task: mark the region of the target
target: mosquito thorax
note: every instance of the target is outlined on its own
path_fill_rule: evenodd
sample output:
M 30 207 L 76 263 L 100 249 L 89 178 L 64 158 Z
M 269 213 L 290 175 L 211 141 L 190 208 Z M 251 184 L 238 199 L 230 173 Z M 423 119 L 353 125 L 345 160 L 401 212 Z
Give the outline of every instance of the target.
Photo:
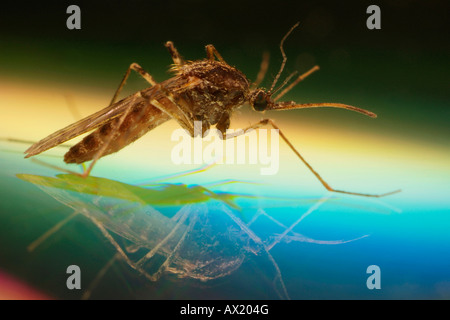
M 259 88 L 252 91 L 249 96 L 249 102 L 252 107 L 255 111 L 265 111 L 273 105 L 273 101 L 271 99 L 271 94 L 263 89 Z

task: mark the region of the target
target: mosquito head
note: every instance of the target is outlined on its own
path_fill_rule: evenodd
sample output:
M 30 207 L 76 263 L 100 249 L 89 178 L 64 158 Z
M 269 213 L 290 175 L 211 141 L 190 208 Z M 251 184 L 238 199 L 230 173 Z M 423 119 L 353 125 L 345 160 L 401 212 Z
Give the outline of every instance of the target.
M 274 105 L 274 103 L 272 99 L 271 98 L 271 93 L 264 90 L 264 89 L 259 88 L 254 90 L 250 93 L 249 103 L 255 111 L 260 111 L 260 112 L 271 109 Z

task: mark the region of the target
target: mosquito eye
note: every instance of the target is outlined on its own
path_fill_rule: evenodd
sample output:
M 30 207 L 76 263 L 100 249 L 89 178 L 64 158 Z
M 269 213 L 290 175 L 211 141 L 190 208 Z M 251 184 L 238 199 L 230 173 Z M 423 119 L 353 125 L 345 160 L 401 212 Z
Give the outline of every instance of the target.
M 257 95 L 253 103 L 253 108 L 257 111 L 263 111 L 267 109 L 268 103 L 266 98 L 264 94 L 261 93 Z

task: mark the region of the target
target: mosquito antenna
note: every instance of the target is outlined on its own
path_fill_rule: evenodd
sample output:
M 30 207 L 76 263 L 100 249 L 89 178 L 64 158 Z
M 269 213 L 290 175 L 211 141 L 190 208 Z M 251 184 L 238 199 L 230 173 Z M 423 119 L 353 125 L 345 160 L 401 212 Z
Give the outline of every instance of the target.
M 278 88 L 274 89 L 275 90 L 271 93 L 273 94 L 277 92 L 283 88 L 292 78 L 294 76 L 299 72 L 295 71 L 291 73 L 283 82 Z
M 318 70 L 319 70 L 319 66 L 316 65 L 308 71 L 302 74 L 292 83 L 279 94 L 272 100 L 276 101 L 286 94 L 289 91 L 296 85 L 301 81 L 303 80 L 312 73 Z M 277 88 L 276 92 L 278 90 Z
M 284 51 L 283 46 L 284 42 L 290 34 L 299 24 L 299 22 L 297 22 L 287 33 L 282 39 L 280 43 L 280 48 L 283 58 L 283 60 L 279 71 L 275 78 L 273 83 L 269 91 L 270 92 L 272 91 L 276 84 L 283 70 L 287 60 L 287 57 Z
M 263 80 L 267 72 L 269 64 L 270 53 L 266 51 L 263 54 L 262 60 L 261 62 L 260 69 L 257 75 L 255 82 L 252 84 L 252 88 L 254 88 L 258 87 Z

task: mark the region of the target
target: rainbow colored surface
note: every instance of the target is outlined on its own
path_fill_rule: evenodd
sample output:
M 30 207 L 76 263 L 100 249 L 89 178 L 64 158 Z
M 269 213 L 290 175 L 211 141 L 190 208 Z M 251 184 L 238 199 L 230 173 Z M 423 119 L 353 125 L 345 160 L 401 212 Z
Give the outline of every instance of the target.
M 320 6 L 304 2 L 287 2 L 277 9 L 230 1 L 226 5 L 235 16 L 231 20 L 210 1 L 194 11 L 186 1 L 175 8 L 139 2 L 140 10 L 131 5 L 83 5 L 83 29 L 78 33 L 66 30 L 60 7 L 48 4 L 42 18 L 33 8 L 42 2 L 9 11 L 5 3 L 0 21 L 0 288 L 1 299 L 450 299 L 450 175 L 448 59 L 448 41 L 439 28 L 447 25 L 446 8 L 438 3 L 383 4 L 381 31 L 366 30 L 364 4 L 343 5 L 334 1 Z M 263 164 L 174 164 L 170 155 L 177 142 L 170 139 L 178 125 L 171 120 L 119 152 L 101 159 L 87 179 L 22 158 L 29 145 L 76 120 L 106 107 L 129 64 L 136 61 L 159 81 L 167 79 L 171 61 L 162 44 L 171 39 L 187 60 L 204 58 L 204 45 L 213 43 L 227 62 L 235 66 L 254 80 L 264 51 L 271 51 L 271 64 L 264 85 L 268 88 L 282 61 L 278 46 L 283 34 L 298 20 L 301 26 L 287 39 L 285 47 L 288 60 L 281 82 L 293 71 L 304 72 L 317 64 L 321 68 L 282 98 L 299 102 L 342 102 L 376 112 L 377 120 L 353 112 L 327 108 L 312 110 L 256 113 L 245 107 L 233 114 L 231 128 L 243 128 L 266 117 L 272 118 L 315 170 L 335 189 L 375 194 L 401 189 L 400 193 L 381 198 L 368 198 L 327 192 L 283 141 L 279 141 L 279 171 L 274 175 L 260 175 Z M 67 147 L 56 147 L 36 157 L 39 161 L 81 173 L 81 167 L 64 165 L 62 158 Z M 81 290 L 68 290 L 66 269 L 73 264 L 81 268 Z M 380 267 L 380 289 L 369 289 L 367 268 L 373 265 Z M 141 89 L 148 84 L 132 73 L 121 97 Z M 108 25 L 94 13 L 124 23 Z M 155 19 L 147 19 L 150 11 Z

